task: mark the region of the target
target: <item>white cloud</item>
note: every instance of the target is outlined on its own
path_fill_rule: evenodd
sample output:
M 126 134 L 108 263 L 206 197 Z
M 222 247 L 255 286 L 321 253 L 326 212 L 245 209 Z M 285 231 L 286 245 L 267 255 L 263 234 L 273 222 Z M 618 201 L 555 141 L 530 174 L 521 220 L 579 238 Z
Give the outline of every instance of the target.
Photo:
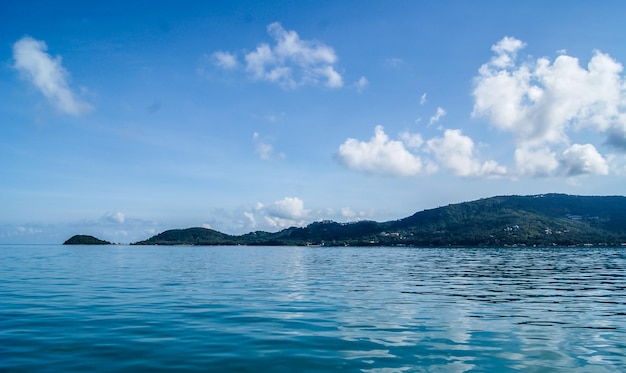
M 270 123 L 275 123 L 279 121 L 279 119 L 285 116 L 285 113 L 281 113 L 277 114 L 269 114 L 265 116 L 265 120 Z
M 68 114 L 77 115 L 82 114 L 91 109 L 90 105 L 82 101 L 76 97 L 70 88 L 67 81 L 69 74 L 62 65 L 61 57 L 52 57 L 46 52 L 48 48 L 45 42 L 34 39 L 28 36 L 24 36 L 13 45 L 13 49 L 14 67 L 18 70 L 58 109 Z
M 272 160 L 273 148 L 274 147 L 270 144 L 264 143 L 257 143 L 256 148 L 256 152 L 260 159 L 267 161 Z
M 400 133 L 400 138 L 403 143 L 408 147 L 411 148 L 416 149 L 420 148 L 424 141 L 421 135 L 417 133 L 411 133 L 407 131 Z
M 116 211 L 118 212 L 108 212 L 103 215 L 100 220 L 101 222 L 106 223 L 123 224 L 125 221 L 125 216 L 122 212 Z
M 339 210 L 331 208 L 323 208 L 315 210 L 307 209 L 303 200 L 297 197 L 286 197 L 267 204 L 259 202 L 254 206 L 246 209 L 240 210 L 236 217 L 231 220 L 237 220 L 237 231 L 239 234 L 244 233 L 248 233 L 254 230 L 270 231 L 274 231 L 290 227 L 303 227 L 315 221 L 329 220 L 338 221 L 357 221 L 365 219 L 372 219 L 376 214 L 376 210 L 366 211 L 354 210 L 349 207 L 344 207 Z M 229 226 L 225 232 L 232 231 L 232 223 L 228 223 Z M 224 222 L 214 222 L 214 226 L 219 226 L 225 223 Z M 221 211 L 220 216 L 229 215 Z
M 523 176 L 530 176 L 534 177 L 549 176 L 559 166 L 559 162 L 557 161 L 555 153 L 553 152 L 547 147 L 536 149 L 522 147 L 515 150 L 515 157 L 518 173 Z
M 487 177 L 504 176 L 507 172 L 506 168 L 493 161 L 487 161 L 481 164 L 476 157 L 474 149 L 474 142 L 470 137 L 462 135 L 461 130 L 448 130 L 444 132 L 443 138 L 435 138 L 428 140 L 427 144 L 428 148 L 435 156 L 440 163 L 454 174 L 460 176 L 470 176 Z
M 269 228 L 276 229 L 281 229 L 293 226 L 304 226 L 310 221 L 310 211 L 304 208 L 304 203 L 299 197 L 286 197 L 266 207 L 261 204 L 261 207 L 256 210 L 256 214 L 260 216 L 262 220 Z M 254 215 L 247 211 L 247 218 L 256 226 L 256 221 Z
M 281 152 L 282 153 L 276 153 L 272 144 L 271 144 L 265 140 L 263 140 L 258 132 L 253 132 L 253 138 L 255 145 L 255 151 L 259 158 L 265 161 L 272 161 L 277 159 L 281 159 L 285 158 L 285 154 Z
M 385 63 L 384 61 L 385 66 L 393 68 L 397 68 L 403 65 L 404 65 L 404 61 L 400 58 L 394 57 L 389 58 L 385 59 Z
M 521 41 L 511 37 L 507 36 L 491 47 L 492 51 L 497 55 L 491 60 L 491 64 L 499 68 L 504 68 L 509 67 L 512 65 L 518 51 L 527 45 Z
M 268 209 L 272 216 L 287 219 L 300 219 L 307 216 L 308 210 L 304 209 L 304 202 L 300 198 L 296 197 L 286 197 L 281 200 L 275 201 L 272 206 Z
M 330 88 L 339 88 L 343 86 L 343 79 L 340 73 L 336 70 L 335 65 L 338 59 L 333 49 L 323 43 L 316 40 L 302 40 L 294 30 L 285 30 L 280 23 L 276 22 L 267 26 L 268 34 L 274 39 L 275 44 L 271 46 L 266 43 L 259 44 L 255 50 L 244 55 L 244 61 L 245 69 L 254 79 L 267 81 L 278 84 L 284 88 L 294 88 L 301 85 L 311 84 L 312 85 L 323 84 Z M 234 69 L 239 63 L 235 54 L 228 52 L 219 51 L 212 54 L 215 65 L 225 69 Z
M 358 92 L 360 93 L 367 87 L 369 83 L 366 77 L 362 76 L 354 85 Z
M 202 228 L 208 229 L 212 229 L 212 226 L 211 225 L 207 223 L 204 223 L 200 226 L 202 226 Z
M 30 227 L 19 226 L 15 229 L 21 234 L 28 234 L 28 235 L 40 233 L 42 232 L 42 229 Z
M 424 105 L 427 101 L 427 94 L 425 93 L 423 93 L 420 98 L 420 105 Z
M 253 213 L 249 212 L 243 212 L 244 215 L 248 220 L 251 227 L 256 227 L 257 223 Z
M 487 118 L 491 125 L 503 131 L 509 131 L 515 135 L 519 145 L 526 147 L 532 146 L 537 147 L 546 144 L 569 144 L 569 131 L 585 126 L 609 135 L 608 144 L 619 146 L 626 143 L 626 133 L 623 129 L 626 123 L 626 82 L 620 74 L 623 66 L 606 54 L 596 51 L 586 67 L 581 67 L 577 58 L 562 54 L 552 61 L 545 57 L 517 64 L 516 54 L 526 44 L 514 38 L 506 37 L 491 48 L 496 54 L 489 62 L 481 66 L 478 75 L 475 79 L 473 116 Z
M 233 54 L 229 52 L 218 51 L 212 54 L 212 59 L 214 63 L 219 67 L 224 69 L 229 70 L 237 68 L 239 64 L 238 65 L 237 57 Z
M 579 145 L 581 144 L 574 144 L 563 152 L 563 156 L 562 165 L 564 173 L 568 176 L 574 176 L 590 174 L 596 174 L 605 175 L 609 173 L 609 169 L 606 160 L 601 156 L 593 145 L 589 144 Z
M 363 220 L 372 219 L 373 215 L 374 215 L 373 211 L 367 212 L 369 211 L 356 211 L 349 207 L 343 207 L 340 211 L 340 217 L 347 220 L 348 221 L 359 221 Z
M 408 151 L 401 141 L 392 140 L 386 135 L 382 126 L 378 125 L 375 129 L 375 134 L 368 143 L 351 138 L 347 139 L 339 148 L 337 158 L 343 165 L 352 170 L 363 171 L 374 174 L 384 174 L 396 176 L 410 176 L 419 174 L 423 168 L 422 160 L 416 155 Z
M 608 154 L 606 157 L 607 164 L 608 164 L 612 174 L 622 176 L 626 176 L 626 154 Z
M 429 125 L 431 125 L 439 121 L 442 117 L 446 115 L 446 111 L 443 108 L 439 107 L 438 107 L 435 114 L 431 117 L 429 121 Z
M 358 215 L 357 214 L 354 210 L 349 207 L 344 207 L 342 208 L 341 209 L 341 216 L 347 218 L 354 218 Z
M 327 82 L 326 85 L 331 88 L 341 88 L 343 85 L 343 80 L 340 74 L 331 66 L 325 66 L 315 70 L 318 74 L 327 78 Z M 312 82 L 317 83 L 317 79 L 315 77 L 311 79 Z

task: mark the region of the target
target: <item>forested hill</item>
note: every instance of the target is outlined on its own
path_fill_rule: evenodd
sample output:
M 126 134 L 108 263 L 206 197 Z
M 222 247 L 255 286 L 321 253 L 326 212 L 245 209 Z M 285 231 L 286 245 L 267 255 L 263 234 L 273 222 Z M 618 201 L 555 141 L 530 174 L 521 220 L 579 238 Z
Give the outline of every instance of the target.
M 329 221 L 316 222 L 301 228 L 292 227 L 275 233 L 254 232 L 239 236 L 228 235 L 210 229 L 194 228 L 165 231 L 147 240 L 135 243 L 139 245 L 325 245 L 329 246 L 358 245 L 465 246 L 546 245 L 568 246 L 572 245 L 619 246 L 626 243 L 626 196 L 576 196 L 560 194 L 545 194 L 529 196 L 499 196 L 422 211 L 403 219 L 386 222 L 363 221 L 351 223 L 340 223 Z
M 107 241 L 101 240 L 95 237 L 88 235 L 75 235 L 64 242 L 64 245 L 111 245 L 111 243 Z

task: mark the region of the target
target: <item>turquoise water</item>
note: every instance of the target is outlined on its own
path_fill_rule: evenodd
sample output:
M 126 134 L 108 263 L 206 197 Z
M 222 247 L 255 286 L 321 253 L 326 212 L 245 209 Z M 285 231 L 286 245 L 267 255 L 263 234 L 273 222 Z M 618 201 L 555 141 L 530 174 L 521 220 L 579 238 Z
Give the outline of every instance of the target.
M 336 248 L 276 247 L 89 247 L 0 245 L 0 370 L 11 372 L 131 371 L 308 372 L 323 371 L 370 372 L 626 372 L 626 248 L 572 249 Z

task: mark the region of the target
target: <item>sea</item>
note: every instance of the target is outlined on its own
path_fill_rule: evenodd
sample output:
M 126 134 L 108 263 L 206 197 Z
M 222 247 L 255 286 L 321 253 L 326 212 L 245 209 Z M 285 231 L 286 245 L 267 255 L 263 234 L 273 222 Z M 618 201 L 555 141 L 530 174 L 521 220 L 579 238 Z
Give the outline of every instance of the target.
M 626 372 L 626 248 L 435 248 L 385 247 L 269 247 L 0 245 L 0 372 L 466 372 Z

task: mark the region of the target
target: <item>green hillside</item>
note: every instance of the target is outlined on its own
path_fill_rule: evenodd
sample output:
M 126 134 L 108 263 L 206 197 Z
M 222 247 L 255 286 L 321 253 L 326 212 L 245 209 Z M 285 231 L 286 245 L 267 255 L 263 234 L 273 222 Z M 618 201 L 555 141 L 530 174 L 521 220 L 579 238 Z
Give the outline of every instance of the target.
M 111 245 L 111 243 L 107 241 L 101 240 L 95 237 L 88 235 L 75 235 L 64 242 L 64 245 Z
M 156 235 L 147 240 L 135 243 L 137 245 L 232 245 L 237 244 L 237 238 L 214 230 L 204 228 L 194 227 L 195 228 L 169 230 Z
M 368 245 L 457 246 L 554 245 L 562 246 L 581 245 L 606 245 L 617 246 L 626 243 L 626 196 L 576 196 L 560 194 L 546 194 L 529 196 L 499 196 L 422 211 L 403 219 L 386 222 L 363 221 L 351 223 L 339 223 L 331 221 L 316 222 L 301 228 L 293 227 L 274 233 L 258 231 L 239 236 L 228 235 L 210 229 L 196 228 L 169 230 L 136 244 L 143 245 L 291 245 L 364 246 Z

